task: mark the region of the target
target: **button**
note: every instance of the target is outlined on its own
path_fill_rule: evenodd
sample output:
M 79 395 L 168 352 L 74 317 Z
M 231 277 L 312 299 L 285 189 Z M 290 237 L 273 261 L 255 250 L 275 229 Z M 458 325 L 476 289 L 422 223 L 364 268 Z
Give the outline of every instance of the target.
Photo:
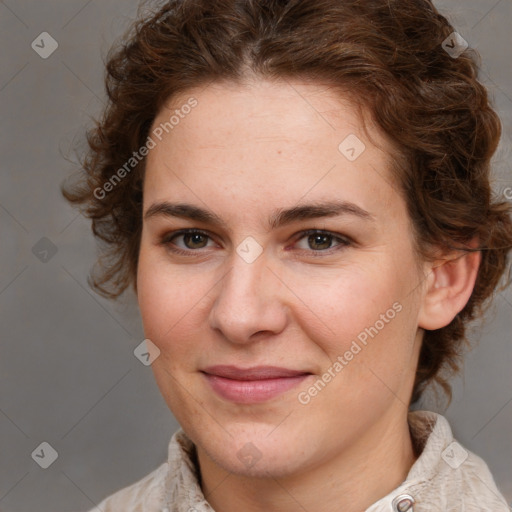
M 415 501 L 413 497 L 407 494 L 403 494 L 398 496 L 393 500 L 392 504 L 394 512 L 413 512 L 413 505 Z

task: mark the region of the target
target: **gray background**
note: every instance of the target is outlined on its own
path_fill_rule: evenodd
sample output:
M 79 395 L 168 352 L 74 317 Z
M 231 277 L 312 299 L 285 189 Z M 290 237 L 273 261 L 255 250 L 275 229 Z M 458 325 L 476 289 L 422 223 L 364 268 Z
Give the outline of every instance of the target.
M 62 200 L 58 187 L 73 169 L 72 145 L 81 139 L 91 116 L 98 114 L 104 101 L 102 56 L 137 14 L 137 0 L 8 0 L 0 2 L 0 103 L 1 107 L 0 266 L 0 510 L 15 512 L 25 511 L 54 512 L 88 510 L 110 493 L 143 477 L 164 461 L 168 442 L 177 425 L 154 383 L 151 369 L 142 365 L 132 353 L 144 337 L 135 302 L 127 298 L 112 304 L 91 293 L 85 279 L 95 258 L 96 247 L 88 223 Z M 446 412 L 458 440 L 486 460 L 507 500 L 512 503 L 512 345 L 511 341 L 512 291 L 500 293 L 482 329 L 473 331 L 472 340 L 481 342 L 467 357 L 463 375 L 455 381 L 454 401 Z M 503 141 L 496 158 L 495 190 L 499 194 L 512 185 L 511 161 L 512 113 L 512 70 L 510 65 L 512 0 L 454 0 L 437 2 L 471 46 L 477 48 L 483 57 L 482 77 L 489 88 L 504 125 Z M 45 471 L 35 463 L 30 454 L 45 440 L 58 451 L 58 459 Z M 42 59 L 31 47 L 32 40 L 46 30 L 60 45 L 48 59 Z M 38 259 L 32 249 L 44 236 L 51 240 L 58 251 L 47 262 Z

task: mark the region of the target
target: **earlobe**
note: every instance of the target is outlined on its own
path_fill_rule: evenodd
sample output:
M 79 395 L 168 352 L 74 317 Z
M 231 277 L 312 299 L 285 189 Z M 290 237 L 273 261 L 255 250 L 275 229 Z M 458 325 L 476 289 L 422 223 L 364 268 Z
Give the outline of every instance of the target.
M 466 252 L 458 251 L 450 254 L 443 258 L 432 263 L 427 277 L 426 286 L 419 315 L 418 326 L 427 330 L 435 330 L 447 326 L 460 311 L 465 307 L 472 293 L 476 280 L 481 259 L 481 252 L 476 250 Z

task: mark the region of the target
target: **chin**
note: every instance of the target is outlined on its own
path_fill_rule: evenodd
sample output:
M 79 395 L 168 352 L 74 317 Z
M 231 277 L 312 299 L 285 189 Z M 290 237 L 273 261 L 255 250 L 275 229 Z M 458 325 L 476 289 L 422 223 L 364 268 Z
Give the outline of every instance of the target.
M 313 448 L 311 444 L 305 446 L 298 434 L 291 432 L 286 428 L 260 423 L 240 424 L 226 427 L 226 430 L 219 426 L 205 429 L 200 431 L 196 430 L 189 436 L 202 450 L 208 457 L 225 470 L 238 475 L 256 478 L 283 477 L 302 469 L 313 454 L 308 452 Z M 301 439 L 308 439 L 305 433 Z
M 295 450 L 291 450 L 294 454 L 287 453 L 286 447 L 282 447 L 277 453 L 275 449 L 269 449 L 260 442 L 257 447 L 255 443 L 248 442 L 236 451 L 227 452 L 222 448 L 218 450 L 214 448 L 205 450 L 208 455 L 214 462 L 227 471 L 241 476 L 245 476 L 253 478 L 270 478 L 268 477 L 280 478 L 288 476 L 304 466 L 300 461 L 294 458 L 298 456 Z

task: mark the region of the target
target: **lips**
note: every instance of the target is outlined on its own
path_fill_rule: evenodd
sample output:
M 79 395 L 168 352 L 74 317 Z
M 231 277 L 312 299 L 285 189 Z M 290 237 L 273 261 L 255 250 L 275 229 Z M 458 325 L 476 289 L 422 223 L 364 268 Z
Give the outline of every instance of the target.
M 245 404 L 263 402 L 271 399 L 291 389 L 299 384 L 312 374 L 309 372 L 272 366 L 261 366 L 244 369 L 228 365 L 218 365 L 205 368 L 202 372 L 213 391 L 221 397 L 232 402 Z
M 243 369 L 234 366 L 222 365 L 215 366 L 209 367 L 202 371 L 209 374 L 230 379 L 245 381 L 270 379 L 291 377 L 295 377 L 301 375 L 309 374 L 309 372 L 287 369 L 273 366 L 261 366 Z

